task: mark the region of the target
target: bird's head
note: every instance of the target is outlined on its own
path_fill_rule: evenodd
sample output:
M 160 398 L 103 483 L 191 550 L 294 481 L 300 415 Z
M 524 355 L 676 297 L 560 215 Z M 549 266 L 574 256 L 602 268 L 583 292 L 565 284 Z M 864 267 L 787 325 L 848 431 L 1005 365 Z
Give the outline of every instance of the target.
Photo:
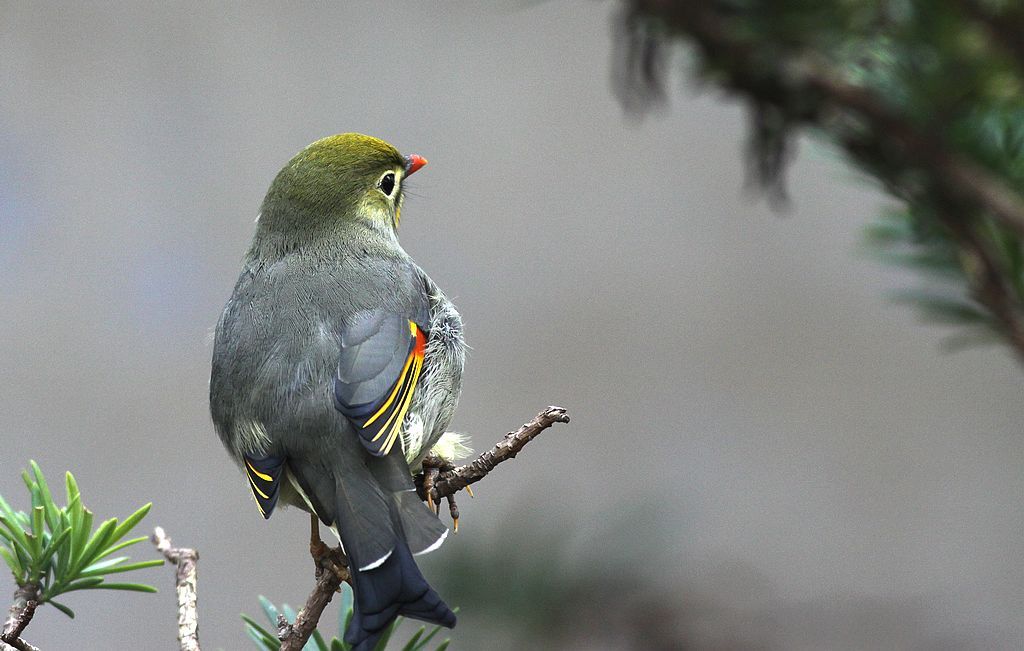
M 314 142 L 295 155 L 276 176 L 269 189 L 261 211 L 258 230 L 298 242 L 314 235 L 334 233 L 349 226 L 355 226 L 392 238 L 400 222 L 404 179 L 428 162 L 418 155 L 402 156 L 392 145 L 382 140 L 357 133 L 346 133 L 327 137 Z

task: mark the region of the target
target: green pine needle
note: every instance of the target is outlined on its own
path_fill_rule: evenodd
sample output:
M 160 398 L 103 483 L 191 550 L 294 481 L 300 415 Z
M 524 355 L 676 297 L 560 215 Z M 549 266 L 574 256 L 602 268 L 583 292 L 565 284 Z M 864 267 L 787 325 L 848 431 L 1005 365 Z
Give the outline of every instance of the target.
M 146 504 L 121 521 L 116 518 L 104 520 L 94 531 L 93 526 L 94 516 L 82 503 L 79 487 L 70 471 L 65 476 L 66 506 L 56 504 L 41 468 L 35 461 L 29 461 L 30 468 L 21 474 L 30 496 L 30 513 L 15 510 L 0 496 L 0 555 L 19 586 L 35 586 L 40 596 L 39 603 L 49 603 L 69 617 L 74 618 L 74 612 L 64 604 L 54 601 L 54 597 L 74 591 L 100 589 L 156 593 L 156 588 L 145 584 L 107 582 L 108 575 L 153 567 L 164 564 L 162 559 L 148 560 L 130 563 L 127 556 L 108 558 L 120 550 L 147 539 L 143 537 L 124 539 L 149 511 L 152 504 Z
M 295 610 L 285 603 L 279 610 L 268 598 L 260 595 L 258 599 L 264 615 L 271 625 L 271 631 L 265 628 L 251 617 L 245 614 L 241 615 L 247 635 L 261 651 L 279 651 L 281 644 L 275 633 L 270 632 L 277 630 L 279 614 L 283 613 L 289 623 L 294 623 L 296 616 Z M 334 636 L 328 643 L 319 630 L 315 630 L 310 639 L 303 648 L 303 651 L 349 651 L 350 647 L 344 640 Z M 429 643 L 441 630 L 441 626 L 433 626 L 428 633 L 426 626 L 421 626 L 400 649 L 404 651 L 424 651 Z M 353 597 L 351 589 L 347 584 L 342 584 L 339 602 L 339 627 L 342 634 L 353 616 Z M 403 617 L 398 617 L 388 628 L 375 647 L 375 651 L 385 651 L 395 631 L 402 621 Z M 450 639 L 445 639 L 433 651 L 443 651 L 450 643 Z

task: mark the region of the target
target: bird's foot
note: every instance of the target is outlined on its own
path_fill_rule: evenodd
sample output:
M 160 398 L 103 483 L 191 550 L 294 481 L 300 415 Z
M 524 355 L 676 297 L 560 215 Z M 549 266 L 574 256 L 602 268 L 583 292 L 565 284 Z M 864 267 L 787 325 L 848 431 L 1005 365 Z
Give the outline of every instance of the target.
M 326 554 L 316 559 L 317 567 L 317 579 L 321 576 L 323 571 L 329 571 L 333 573 L 339 582 L 338 591 L 340 591 L 340 584 L 348 581 L 351 577 L 347 564 L 347 559 L 339 547 L 333 548 L 325 546 L 327 550 Z
M 331 571 L 338 578 L 340 591 L 340 584 L 348 580 L 350 576 L 346 557 L 342 551 L 340 546 L 333 548 L 322 541 L 319 534 L 319 521 L 316 515 L 311 515 L 310 553 L 314 561 L 315 567 L 315 576 L 319 579 L 324 571 Z
M 422 473 L 417 479 L 417 487 L 421 498 L 426 501 L 428 506 L 435 514 L 439 514 L 440 505 L 434 502 L 433 495 L 433 490 L 437 480 L 441 474 L 456 469 L 453 463 L 435 454 L 429 454 L 422 462 Z M 459 522 L 459 510 L 454 495 L 446 495 L 449 508 L 449 512 L 453 522 L 453 529 L 457 534 Z M 467 488 L 472 498 L 472 492 Z
M 419 490 L 419 496 L 426 502 L 428 506 L 435 514 L 438 513 L 438 507 L 433 498 L 433 490 L 437 479 L 442 472 L 450 471 L 454 469 L 454 464 L 435 454 L 431 453 L 426 456 L 422 462 L 422 471 L 416 483 Z

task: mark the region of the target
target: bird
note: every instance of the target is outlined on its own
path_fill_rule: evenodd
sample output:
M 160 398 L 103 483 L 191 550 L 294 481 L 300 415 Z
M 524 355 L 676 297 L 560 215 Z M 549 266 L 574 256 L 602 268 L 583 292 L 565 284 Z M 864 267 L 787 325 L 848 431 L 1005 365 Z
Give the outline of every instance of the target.
M 403 156 L 393 145 L 372 136 L 345 132 L 317 140 L 292 157 L 272 181 L 261 206 L 254 235 L 239 277 L 215 328 L 210 385 L 210 409 L 215 431 L 245 476 L 260 515 L 268 519 L 280 503 L 310 512 L 317 541 L 318 520 L 336 532 L 348 561 L 354 592 L 354 613 L 344 639 L 357 651 L 370 651 L 393 619 L 400 615 L 454 628 L 456 616 L 423 576 L 412 557 L 438 549 L 449 530 L 418 496 L 413 478 L 430 450 L 442 448 L 461 392 L 466 347 L 461 316 L 453 304 L 398 243 L 405 180 L 428 162 L 418 154 Z

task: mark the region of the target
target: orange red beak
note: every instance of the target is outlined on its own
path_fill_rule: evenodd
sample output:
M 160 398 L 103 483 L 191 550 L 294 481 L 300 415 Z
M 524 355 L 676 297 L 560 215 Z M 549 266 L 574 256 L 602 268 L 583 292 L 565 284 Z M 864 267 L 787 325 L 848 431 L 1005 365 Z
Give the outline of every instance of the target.
M 406 156 L 406 176 L 409 176 L 427 164 L 427 159 L 415 154 Z

